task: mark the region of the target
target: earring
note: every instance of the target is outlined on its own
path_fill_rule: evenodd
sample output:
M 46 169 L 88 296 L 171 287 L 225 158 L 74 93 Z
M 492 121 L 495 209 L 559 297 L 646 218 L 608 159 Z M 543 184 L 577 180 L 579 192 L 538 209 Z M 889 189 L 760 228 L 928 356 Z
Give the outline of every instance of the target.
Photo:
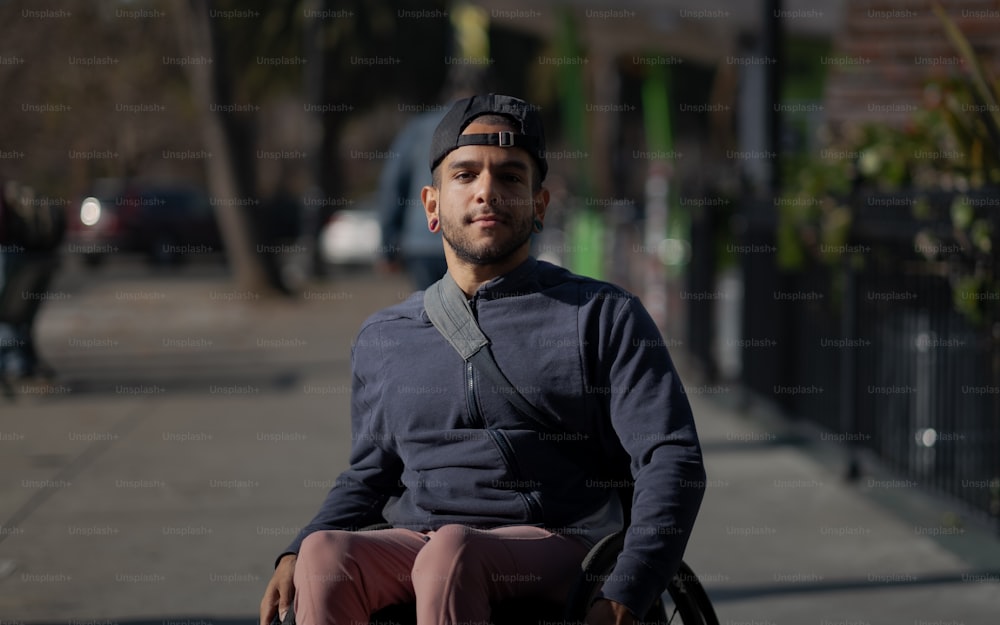
M 544 224 L 543 223 L 540 219 L 536 218 L 535 218 L 533 223 L 535 232 L 542 232 L 544 228 Z
M 435 232 L 438 230 L 439 224 L 439 220 L 436 218 L 432 218 L 429 223 L 428 226 L 430 232 Z

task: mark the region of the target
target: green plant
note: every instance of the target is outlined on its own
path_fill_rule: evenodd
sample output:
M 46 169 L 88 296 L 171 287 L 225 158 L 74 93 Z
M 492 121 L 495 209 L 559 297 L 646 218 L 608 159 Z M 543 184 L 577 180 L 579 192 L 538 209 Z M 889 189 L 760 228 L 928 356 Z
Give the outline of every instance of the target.
M 842 268 L 846 254 L 859 263 L 863 257 L 849 243 L 855 214 L 851 204 L 854 195 L 906 192 L 913 218 L 929 224 L 917 233 L 913 248 L 924 261 L 946 264 L 953 288 L 955 308 L 976 324 L 988 321 L 1000 304 L 996 257 L 992 244 L 1000 199 L 982 195 L 984 189 L 1000 188 L 1000 86 L 974 52 L 965 36 L 938 3 L 933 4 L 946 36 L 963 60 L 965 73 L 926 82 L 921 107 L 903 126 L 870 123 L 846 126 L 837 136 L 828 136 L 818 156 L 794 160 L 785 172 L 786 183 L 778 204 L 778 264 L 786 270 L 800 269 L 811 261 Z M 938 191 L 955 194 L 946 218 L 950 225 L 946 232 L 931 224 L 942 217 L 931 210 L 929 195 Z

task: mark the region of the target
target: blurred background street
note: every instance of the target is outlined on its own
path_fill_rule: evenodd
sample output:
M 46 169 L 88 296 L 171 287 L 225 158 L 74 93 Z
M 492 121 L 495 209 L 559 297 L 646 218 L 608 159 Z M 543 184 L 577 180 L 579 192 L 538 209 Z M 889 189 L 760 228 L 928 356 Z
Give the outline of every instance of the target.
M 534 254 L 586 275 L 615 282 L 638 294 L 663 331 L 695 406 L 711 482 L 687 558 L 708 588 L 723 624 L 988 623 L 1000 609 L 1000 192 L 1000 6 L 979 0 L 710 1 L 490 0 L 60 0 L 40 7 L 26 0 L 0 2 L 0 351 L 0 625 L 251 622 L 276 554 L 308 519 L 347 459 L 350 343 L 363 318 L 433 280 L 442 272 L 440 241 L 428 235 L 417 193 L 428 182 L 426 138 L 451 100 L 475 90 L 514 94 L 537 105 L 546 124 L 551 202 Z

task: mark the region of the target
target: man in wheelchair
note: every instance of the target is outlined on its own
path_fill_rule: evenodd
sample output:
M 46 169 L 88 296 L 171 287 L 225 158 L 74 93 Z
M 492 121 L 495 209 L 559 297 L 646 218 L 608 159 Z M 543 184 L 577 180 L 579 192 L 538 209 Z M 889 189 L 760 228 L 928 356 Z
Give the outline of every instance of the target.
M 629 624 L 644 616 L 676 575 L 704 493 L 705 475 L 692 413 L 662 336 L 638 299 L 615 285 L 579 276 L 529 255 L 531 234 L 542 230 L 550 194 L 542 185 L 547 169 L 544 135 L 538 108 L 514 97 L 488 94 L 457 101 L 437 127 L 429 154 L 433 181 L 421 194 L 430 231 L 441 232 L 449 273 L 430 289 L 371 316 L 361 327 L 352 351 L 352 447 L 349 468 L 341 474 L 313 519 L 280 556 L 261 603 L 261 625 L 291 614 L 299 624 L 362 625 L 385 606 L 415 602 L 418 625 L 475 625 L 491 623 L 491 607 L 510 598 L 531 596 L 566 603 L 590 547 L 624 527 L 623 508 L 631 514 L 621 551 L 585 613 L 588 625 Z M 382 521 L 391 525 L 383 529 L 355 531 Z M 631 490 L 630 501 L 618 501 L 623 488 Z

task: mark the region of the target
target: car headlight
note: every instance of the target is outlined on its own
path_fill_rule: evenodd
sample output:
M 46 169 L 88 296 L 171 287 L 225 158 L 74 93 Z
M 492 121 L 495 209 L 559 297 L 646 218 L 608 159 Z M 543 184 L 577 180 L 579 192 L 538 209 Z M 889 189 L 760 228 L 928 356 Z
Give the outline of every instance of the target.
M 88 197 L 82 201 L 80 209 L 80 219 L 83 224 L 87 226 L 93 226 L 101 219 L 101 204 L 100 200 L 94 197 Z

